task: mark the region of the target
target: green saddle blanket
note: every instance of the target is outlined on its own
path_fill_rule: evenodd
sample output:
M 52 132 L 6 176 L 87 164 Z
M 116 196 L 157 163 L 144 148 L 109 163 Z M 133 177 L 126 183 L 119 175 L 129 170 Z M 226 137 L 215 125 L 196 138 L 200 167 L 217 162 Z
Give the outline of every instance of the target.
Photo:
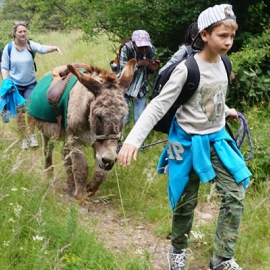
M 46 94 L 51 84 L 52 80 L 52 74 L 48 74 L 41 79 L 34 88 L 28 99 L 25 104 L 24 108 L 27 113 L 32 116 L 40 120 L 53 123 L 57 123 L 57 117 L 51 105 L 47 99 Z M 63 121 L 62 124 L 66 129 L 67 123 L 67 110 L 69 98 L 69 94 L 71 90 L 77 81 L 77 78 L 73 75 L 72 75 L 67 85 L 61 98 L 58 103 L 58 108 L 59 112 L 62 116 Z

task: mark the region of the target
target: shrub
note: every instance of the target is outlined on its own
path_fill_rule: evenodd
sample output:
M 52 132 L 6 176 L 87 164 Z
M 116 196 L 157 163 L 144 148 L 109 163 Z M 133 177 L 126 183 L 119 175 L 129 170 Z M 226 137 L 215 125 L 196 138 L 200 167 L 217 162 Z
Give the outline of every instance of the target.
M 247 105 L 252 105 L 266 101 L 269 101 L 270 97 L 270 30 L 270 26 L 266 28 L 262 35 L 248 40 L 244 46 L 243 49 L 238 52 L 230 54 L 230 58 L 233 63 L 233 70 L 236 75 L 229 88 L 228 98 L 228 102 L 231 106 L 243 108 L 243 102 Z

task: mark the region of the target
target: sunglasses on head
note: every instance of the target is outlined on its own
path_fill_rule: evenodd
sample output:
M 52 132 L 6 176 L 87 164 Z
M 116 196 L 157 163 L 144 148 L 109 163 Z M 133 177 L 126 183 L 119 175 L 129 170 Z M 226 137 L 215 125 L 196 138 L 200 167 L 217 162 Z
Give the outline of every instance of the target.
M 23 21 L 16 21 L 15 23 L 14 21 L 14 26 L 21 25 L 26 26 L 26 23 Z

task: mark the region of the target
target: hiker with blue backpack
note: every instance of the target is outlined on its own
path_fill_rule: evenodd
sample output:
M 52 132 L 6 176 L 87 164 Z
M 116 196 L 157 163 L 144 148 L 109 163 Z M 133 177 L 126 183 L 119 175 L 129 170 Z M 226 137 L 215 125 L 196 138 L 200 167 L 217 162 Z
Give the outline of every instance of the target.
M 146 106 L 146 96 L 149 90 L 149 82 L 148 82 L 150 75 L 154 73 L 154 71 L 158 69 L 161 61 L 154 59 L 155 55 L 155 47 L 151 44 L 150 39 L 150 35 L 144 30 L 137 30 L 132 33 L 132 38 L 122 46 L 119 57 L 119 71 L 117 76 L 121 77 L 120 76 L 123 69 L 129 60 L 136 57 L 137 63 L 134 72 L 133 80 L 130 85 L 125 94 L 125 99 L 128 106 L 128 113 L 123 120 L 126 125 L 130 120 L 130 106 L 132 102 L 134 111 L 134 121 L 136 122 L 142 113 Z
M 169 199 L 173 212 L 172 222 L 171 247 L 168 254 L 169 270 L 177 270 L 192 269 L 191 257 L 192 252 L 189 247 L 190 234 L 192 227 L 194 211 L 198 201 L 198 193 L 200 182 L 205 183 L 209 182 L 214 184 L 221 196 L 220 209 L 216 227 L 216 231 L 213 248 L 213 254 L 210 260 L 209 270 L 243 270 L 234 259 L 235 251 L 244 204 L 245 191 L 249 183 L 251 174 L 246 165 L 244 159 L 235 142 L 225 129 L 226 120 L 238 119 L 238 114 L 236 110 L 227 106 L 225 100 L 230 74 L 223 59 L 232 46 L 235 35 L 238 28 L 232 6 L 228 4 L 221 4 L 206 9 L 199 16 L 197 21 L 199 33 L 192 43 L 192 48 L 200 51 L 193 56 L 199 70 L 199 83 L 191 97 L 179 107 L 171 123 L 167 144 L 159 159 L 158 173 L 169 173 L 168 189 Z M 149 133 L 160 119 L 164 116 L 177 99 L 181 92 L 188 77 L 190 70 L 185 63 L 193 57 L 189 57 L 176 66 L 170 78 L 161 91 L 148 105 L 127 137 L 118 155 L 119 164 L 123 166 L 130 165 L 131 159 L 137 160 L 138 150 Z
M 1 68 L 1 72 L 3 80 L 7 79 L 12 81 L 17 88 L 20 95 L 27 100 L 37 82 L 36 75 L 36 69 L 34 59 L 36 53 L 44 54 L 54 52 L 58 52 L 61 56 L 62 54 L 61 50 L 56 46 L 42 45 L 27 39 L 27 35 L 28 31 L 25 22 L 17 21 L 13 24 L 12 31 L 13 41 L 7 44 L 3 50 Z M 26 121 L 23 108 L 22 106 L 18 108 L 17 121 L 18 129 L 22 137 L 22 142 L 21 149 L 28 149 L 28 141 L 30 142 L 30 146 L 34 147 L 38 146 L 38 142 L 34 133 L 35 125 L 34 118 L 28 116 L 28 122 L 30 135 L 28 139 L 27 132 Z

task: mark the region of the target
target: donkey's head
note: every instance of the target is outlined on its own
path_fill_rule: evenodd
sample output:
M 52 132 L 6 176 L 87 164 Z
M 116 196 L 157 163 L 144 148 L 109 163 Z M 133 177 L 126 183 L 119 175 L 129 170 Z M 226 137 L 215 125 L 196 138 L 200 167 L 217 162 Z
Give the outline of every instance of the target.
M 100 167 L 105 170 L 111 170 L 117 159 L 117 155 L 116 151 L 122 136 L 123 123 L 123 119 L 127 112 L 127 105 L 124 98 L 124 95 L 133 77 L 134 67 L 136 63 L 136 59 L 131 59 L 123 70 L 120 78 L 117 78 L 115 74 L 104 69 L 84 64 L 80 65 L 88 72 L 84 73 L 80 72 L 74 65 L 68 65 L 67 67 L 90 92 L 92 92 L 95 98 L 90 105 L 90 113 L 88 121 L 89 121 L 91 131 L 94 135 L 95 139 L 95 143 L 96 159 Z

